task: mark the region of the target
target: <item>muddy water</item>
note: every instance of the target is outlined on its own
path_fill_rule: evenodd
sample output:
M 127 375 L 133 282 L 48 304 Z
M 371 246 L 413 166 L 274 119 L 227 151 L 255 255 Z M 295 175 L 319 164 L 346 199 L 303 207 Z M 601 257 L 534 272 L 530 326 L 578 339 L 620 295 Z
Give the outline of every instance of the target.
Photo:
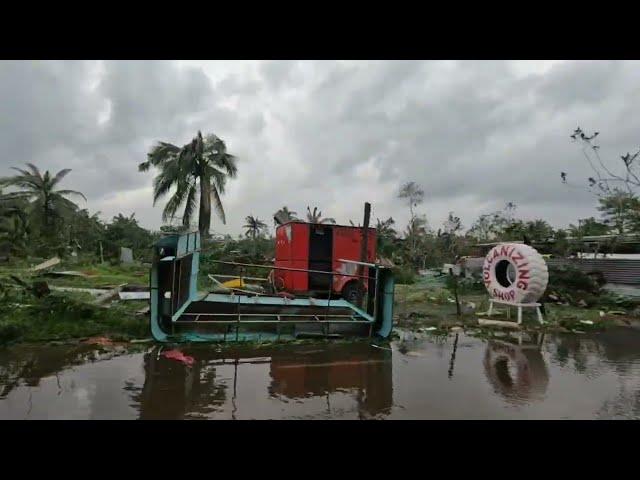
M 107 347 L 100 350 L 87 346 L 22 346 L 0 350 L 0 419 L 433 419 L 640 419 L 640 331 L 622 329 L 594 335 L 514 336 L 485 340 L 461 333 L 444 337 L 410 334 L 381 348 L 365 343 L 258 348 L 182 347 L 182 351 L 196 360 L 191 367 L 163 357 L 159 347 L 133 350 L 122 347 Z

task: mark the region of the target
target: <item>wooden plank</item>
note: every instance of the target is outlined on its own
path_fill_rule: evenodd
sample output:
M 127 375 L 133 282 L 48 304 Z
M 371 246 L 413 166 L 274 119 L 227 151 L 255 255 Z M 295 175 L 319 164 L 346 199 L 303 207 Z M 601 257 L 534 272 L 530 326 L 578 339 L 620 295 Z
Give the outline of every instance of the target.
M 38 271 L 46 269 L 56 265 L 60 263 L 60 258 L 56 256 L 33 267 L 31 270 L 35 272 Z
M 479 325 L 484 326 L 493 326 L 509 328 L 516 329 L 520 329 L 521 326 L 514 322 L 495 320 L 478 318 Z

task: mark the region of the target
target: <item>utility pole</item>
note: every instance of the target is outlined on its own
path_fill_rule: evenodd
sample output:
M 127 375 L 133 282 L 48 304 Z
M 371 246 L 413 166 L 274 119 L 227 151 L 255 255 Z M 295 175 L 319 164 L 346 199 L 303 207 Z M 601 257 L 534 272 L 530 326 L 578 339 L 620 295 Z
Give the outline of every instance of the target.
M 365 201 L 364 210 L 364 214 L 363 225 L 362 229 L 363 235 L 361 245 L 360 257 L 360 261 L 368 263 L 367 253 L 368 249 L 368 234 L 370 218 L 371 204 Z M 362 275 L 364 268 L 361 264 L 358 267 L 358 275 Z M 360 278 L 361 291 L 364 292 L 364 280 Z M 363 299 L 361 296 L 358 301 L 358 307 L 361 308 Z

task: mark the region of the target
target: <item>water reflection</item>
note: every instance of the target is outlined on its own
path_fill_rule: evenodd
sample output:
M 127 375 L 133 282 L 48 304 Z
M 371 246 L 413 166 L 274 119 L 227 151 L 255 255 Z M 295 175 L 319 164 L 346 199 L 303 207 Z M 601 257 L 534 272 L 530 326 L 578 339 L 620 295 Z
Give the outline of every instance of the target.
M 375 349 L 365 343 L 355 344 L 312 345 L 282 348 L 276 347 L 255 349 L 239 348 L 225 354 L 210 348 L 185 347 L 184 352 L 194 358 L 194 364 L 190 367 L 161 356 L 161 346 L 144 355 L 145 381 L 139 392 L 130 384 L 126 388 L 132 391 L 131 398 L 140 411 L 140 419 L 175 419 L 209 417 L 216 413 L 223 413 L 225 418 L 242 418 L 246 412 L 256 416 L 257 411 L 245 412 L 237 406 L 241 401 L 250 402 L 248 398 L 239 398 L 238 379 L 250 376 L 258 379 L 268 375 L 266 392 L 254 391 L 253 396 L 259 398 L 266 394 L 271 398 L 301 401 L 321 398 L 327 400 L 329 416 L 331 416 L 331 394 L 345 394 L 354 400 L 358 418 L 373 418 L 390 413 L 393 401 L 391 349 Z M 264 412 L 267 417 L 274 412 Z
M 43 348 L 39 346 L 21 346 L 10 349 L 0 349 L 0 399 L 6 398 L 11 392 L 19 386 L 36 387 L 40 384 L 41 379 L 54 375 L 60 391 L 61 389 L 58 376 L 58 372 L 76 365 L 86 364 L 110 358 L 122 352 L 122 350 L 97 348 L 93 345 L 80 345 L 70 346 L 47 346 Z
M 524 333 L 519 333 L 514 335 L 488 341 L 483 361 L 484 371 L 488 381 L 496 393 L 508 402 L 514 404 L 524 404 L 543 400 L 549 384 L 549 372 L 541 350 L 545 336 L 540 334 L 528 335 Z
M 185 419 L 374 418 L 415 419 L 470 418 L 640 418 L 640 331 L 617 329 L 591 335 L 509 336 L 485 340 L 462 333 L 445 336 L 408 333 L 390 346 L 373 347 L 368 342 L 324 344 L 255 346 L 180 345 L 181 350 L 196 360 L 191 368 L 162 356 L 162 347 L 66 345 L 17 346 L 0 349 L 0 419 L 83 419 Z
M 390 413 L 393 401 L 391 350 L 376 349 L 367 344 L 350 345 L 344 345 L 339 348 L 308 349 L 307 351 L 284 351 L 272 357 L 270 372 L 271 380 L 269 392 L 273 396 L 283 396 L 291 399 L 324 396 L 330 401 L 329 395 L 334 392 L 350 392 L 356 400 L 359 418 L 370 418 Z

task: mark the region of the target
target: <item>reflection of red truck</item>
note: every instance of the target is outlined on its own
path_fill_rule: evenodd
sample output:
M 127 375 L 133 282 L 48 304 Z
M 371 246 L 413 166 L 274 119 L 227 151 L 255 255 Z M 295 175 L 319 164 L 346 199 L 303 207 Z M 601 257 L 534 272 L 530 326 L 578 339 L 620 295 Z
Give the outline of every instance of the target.
M 313 224 L 300 221 L 292 221 L 276 227 L 276 245 L 275 266 L 291 268 L 341 273 L 346 275 L 333 275 L 332 294 L 339 294 L 354 304 L 362 293 L 356 276 L 358 265 L 351 263 L 341 262 L 340 260 L 360 261 L 361 245 L 363 234 L 363 228 L 328 224 Z M 327 293 L 331 282 L 331 275 L 281 270 L 275 269 L 275 284 L 278 289 L 296 293 L 306 292 Z M 368 232 L 366 263 L 374 263 L 376 255 L 376 230 L 369 227 Z M 368 268 L 364 266 L 362 274 L 368 275 Z M 368 284 L 364 281 L 365 291 Z

